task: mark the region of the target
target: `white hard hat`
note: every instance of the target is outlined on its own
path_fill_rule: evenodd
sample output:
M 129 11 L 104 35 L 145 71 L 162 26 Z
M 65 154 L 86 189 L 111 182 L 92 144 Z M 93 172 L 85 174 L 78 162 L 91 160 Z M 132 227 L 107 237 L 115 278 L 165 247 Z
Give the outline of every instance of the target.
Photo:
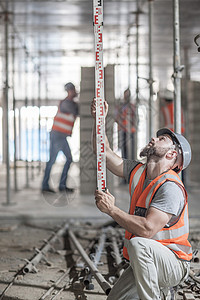
M 189 143 L 186 138 L 182 135 L 174 132 L 167 128 L 163 128 L 157 131 L 157 137 L 159 137 L 161 135 L 167 134 L 171 137 L 173 141 L 181 150 L 179 154 L 178 161 L 177 159 L 178 166 L 173 170 L 177 172 L 177 173 L 184 169 L 190 164 L 191 158 L 191 148 Z

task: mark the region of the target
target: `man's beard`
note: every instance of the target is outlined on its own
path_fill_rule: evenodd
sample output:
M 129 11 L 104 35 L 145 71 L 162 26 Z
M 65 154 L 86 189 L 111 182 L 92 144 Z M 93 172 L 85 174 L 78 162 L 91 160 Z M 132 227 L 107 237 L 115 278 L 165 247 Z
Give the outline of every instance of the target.
M 147 145 L 146 147 L 142 149 L 140 153 L 140 157 L 147 157 L 147 159 L 148 159 L 153 156 L 155 157 L 160 158 L 164 157 L 167 152 L 170 148 L 171 147 L 167 148 L 151 146 Z

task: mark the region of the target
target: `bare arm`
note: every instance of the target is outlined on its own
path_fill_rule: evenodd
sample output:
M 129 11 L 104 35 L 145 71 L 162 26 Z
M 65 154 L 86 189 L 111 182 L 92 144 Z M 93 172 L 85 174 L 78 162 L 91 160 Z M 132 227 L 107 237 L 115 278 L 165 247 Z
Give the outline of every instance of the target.
M 114 153 L 109 144 L 109 142 L 106 135 L 106 141 L 105 139 L 106 145 L 106 160 L 107 168 L 114 174 L 120 177 L 123 177 L 123 159 L 115 153 Z M 93 99 L 91 106 L 91 114 L 94 119 L 94 123 L 93 130 L 92 138 L 93 150 L 96 155 L 96 99 Z M 108 104 L 105 100 L 105 114 L 107 117 L 108 109 Z
M 115 206 L 115 200 L 114 196 L 109 193 L 109 191 L 105 192 L 97 191 L 95 193 L 96 204 L 99 209 L 103 212 L 109 215 L 121 226 L 125 229 L 137 236 L 148 238 L 151 238 L 165 226 L 168 222 L 171 219 L 172 215 L 159 210 L 151 206 L 148 210 L 146 217 L 143 217 L 135 215 L 131 215 L 123 211 Z

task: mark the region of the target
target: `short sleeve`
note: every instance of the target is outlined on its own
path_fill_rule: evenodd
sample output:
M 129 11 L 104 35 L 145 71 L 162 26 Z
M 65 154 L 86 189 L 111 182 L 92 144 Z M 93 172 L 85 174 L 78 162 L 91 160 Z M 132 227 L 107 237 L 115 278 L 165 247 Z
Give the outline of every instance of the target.
M 185 203 L 184 195 L 181 188 L 174 182 L 168 181 L 166 181 L 158 190 L 155 195 L 150 205 L 152 207 L 154 207 L 160 210 L 173 215 L 176 216 L 180 215 Z
M 139 162 L 132 160 L 127 159 L 123 159 L 123 174 L 125 179 L 127 183 L 129 183 L 130 177 L 130 175 L 133 169 L 137 166 Z

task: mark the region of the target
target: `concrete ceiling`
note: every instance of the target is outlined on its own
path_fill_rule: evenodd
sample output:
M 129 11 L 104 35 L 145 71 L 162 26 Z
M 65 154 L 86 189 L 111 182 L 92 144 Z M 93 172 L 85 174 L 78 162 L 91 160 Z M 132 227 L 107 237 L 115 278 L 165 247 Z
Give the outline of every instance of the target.
M 25 50 L 28 54 L 28 70 L 34 72 L 39 66 L 42 73 L 49 85 L 49 91 L 55 99 L 55 88 L 69 80 L 74 81 L 77 85 L 80 80 L 80 66 L 92 66 L 94 62 L 94 46 L 92 18 L 92 0 L 31 0 L 0 0 L 0 10 L 1 14 L 0 25 L 0 52 L 2 60 L 2 73 L 4 73 L 4 13 L 7 1 L 9 14 L 9 35 L 10 55 L 12 46 L 12 38 L 13 32 L 15 37 L 15 67 L 19 72 L 23 72 L 26 59 Z M 104 64 L 117 64 L 122 67 L 117 69 L 121 74 L 120 78 L 127 79 L 127 55 L 128 51 L 127 36 L 130 33 L 131 53 L 131 73 L 132 89 L 135 87 L 136 20 L 137 0 L 104 0 Z M 161 88 L 169 87 L 173 70 L 173 0 L 156 0 L 152 2 L 153 8 L 153 42 L 153 77 L 159 84 Z M 200 80 L 200 55 L 194 42 L 195 36 L 200 33 L 200 0 L 180 0 L 181 55 L 181 64 L 186 65 L 185 54 L 188 54 L 188 70 L 192 80 Z M 139 7 L 139 77 L 148 78 L 148 65 L 149 61 L 148 54 L 148 0 L 139 0 Z

